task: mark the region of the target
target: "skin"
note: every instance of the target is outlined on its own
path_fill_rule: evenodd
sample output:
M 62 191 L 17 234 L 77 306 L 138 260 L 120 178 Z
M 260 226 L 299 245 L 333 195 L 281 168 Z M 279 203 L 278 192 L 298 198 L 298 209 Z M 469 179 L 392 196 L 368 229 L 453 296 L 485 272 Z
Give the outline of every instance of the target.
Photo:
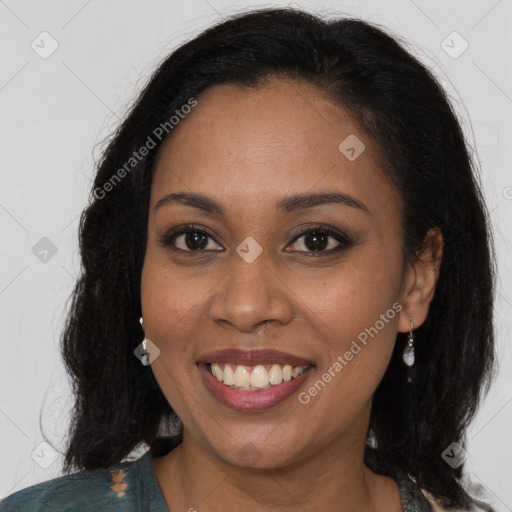
M 286 511 L 306 510 L 397 511 L 402 509 L 397 485 L 392 479 L 374 474 L 362 461 L 373 394 L 389 363 L 397 332 L 409 332 L 411 316 L 416 328 L 425 321 L 438 277 L 442 246 L 441 234 L 431 231 L 427 250 L 412 262 L 402 261 L 401 199 L 381 171 L 379 147 L 346 112 L 311 84 L 274 79 L 260 88 L 243 89 L 233 86 L 214 86 L 203 93 L 192 111 L 172 133 L 161 149 L 152 185 L 147 246 L 142 277 L 142 308 L 146 335 L 162 352 L 151 366 L 158 383 L 184 425 L 183 443 L 169 454 L 154 460 L 155 473 L 170 510 L 225 511 L 228 503 L 231 510 Z M 237 412 L 219 403 L 203 384 L 195 362 L 202 353 L 225 348 L 275 348 L 313 361 L 316 369 L 299 391 L 306 390 L 346 352 L 357 335 L 377 321 L 396 301 L 403 307 L 308 405 L 301 404 L 295 395 L 279 405 L 261 412 Z M 327 191 L 345 193 L 365 204 L 369 212 L 347 205 L 332 203 L 282 214 L 275 205 L 287 195 Z M 331 226 L 351 237 L 353 244 L 331 254 L 312 251 L 307 236 L 296 237 L 296 228 L 314 223 Z M 181 251 L 162 246 L 159 240 L 170 228 L 191 222 L 212 232 L 206 251 L 197 255 L 180 235 L 174 242 Z M 176 202 L 154 209 L 164 195 L 178 192 L 203 194 L 222 204 L 227 211 L 224 217 Z M 337 147 L 350 134 L 355 134 L 367 148 L 352 162 Z M 250 235 L 264 250 L 254 262 L 248 264 L 235 250 Z M 248 448 L 256 454 L 252 463 L 243 460 L 237 453 Z M 341 245 L 330 236 L 327 249 Z

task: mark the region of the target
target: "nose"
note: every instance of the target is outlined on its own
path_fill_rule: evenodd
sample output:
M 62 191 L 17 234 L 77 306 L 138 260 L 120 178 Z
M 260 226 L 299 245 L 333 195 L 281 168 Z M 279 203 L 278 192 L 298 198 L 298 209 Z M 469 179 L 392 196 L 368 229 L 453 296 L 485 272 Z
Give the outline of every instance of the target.
M 271 324 L 280 325 L 286 325 L 293 319 L 294 309 L 291 299 L 292 293 L 286 284 L 283 277 L 278 275 L 278 270 L 272 267 L 263 253 L 255 261 L 248 263 L 235 252 L 232 257 L 232 261 L 228 262 L 229 270 L 218 285 L 210 305 L 210 319 L 218 323 L 232 326 L 240 331 L 247 333 L 254 332 L 262 334 L 264 328 Z

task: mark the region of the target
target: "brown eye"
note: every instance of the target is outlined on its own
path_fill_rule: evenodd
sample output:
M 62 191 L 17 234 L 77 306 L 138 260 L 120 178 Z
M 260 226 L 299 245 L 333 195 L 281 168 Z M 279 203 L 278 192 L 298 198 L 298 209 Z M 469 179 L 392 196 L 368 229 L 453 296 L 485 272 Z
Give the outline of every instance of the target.
M 193 226 L 183 226 L 174 229 L 164 235 L 159 241 L 165 247 L 180 251 L 191 252 L 219 251 L 223 250 L 215 241 L 211 235 L 203 229 L 196 228 Z
M 341 232 L 328 227 L 312 228 L 310 227 L 296 236 L 292 245 L 292 251 L 304 252 L 329 253 L 350 247 L 352 244 L 349 238 Z
M 184 234 L 184 242 L 187 248 L 191 250 L 200 249 L 205 249 L 208 244 L 208 235 L 203 233 L 193 232 L 189 232 Z
M 294 239 L 291 250 L 286 252 L 315 253 L 319 255 L 323 253 L 328 254 L 347 248 L 353 245 L 349 237 L 340 231 L 330 227 L 325 226 L 303 229 Z M 173 229 L 168 232 L 159 240 L 162 245 L 173 250 L 193 253 L 210 252 L 212 251 L 217 252 L 224 250 L 215 240 L 213 236 L 204 229 L 190 225 L 188 226 L 181 226 Z

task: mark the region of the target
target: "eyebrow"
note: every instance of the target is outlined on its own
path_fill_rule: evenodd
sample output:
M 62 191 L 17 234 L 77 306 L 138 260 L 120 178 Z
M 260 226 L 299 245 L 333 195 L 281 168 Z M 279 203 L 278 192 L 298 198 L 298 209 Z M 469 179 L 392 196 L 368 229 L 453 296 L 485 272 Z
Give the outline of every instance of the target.
M 305 193 L 286 197 L 277 203 L 277 209 L 284 213 L 289 213 L 300 210 L 307 210 L 321 205 L 334 203 L 359 209 L 371 215 L 370 211 L 365 204 L 350 195 L 339 192 L 322 192 L 320 193 Z M 155 204 L 155 211 L 163 206 L 173 204 L 180 204 L 196 208 L 211 214 L 214 214 L 221 217 L 226 216 L 226 209 L 219 203 L 213 199 L 201 194 L 181 193 L 172 193 L 164 196 Z

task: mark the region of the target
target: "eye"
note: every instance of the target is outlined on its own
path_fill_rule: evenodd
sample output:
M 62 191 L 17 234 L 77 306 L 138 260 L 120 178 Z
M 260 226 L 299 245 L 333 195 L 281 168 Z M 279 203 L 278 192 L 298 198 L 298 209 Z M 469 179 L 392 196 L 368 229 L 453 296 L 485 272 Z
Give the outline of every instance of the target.
M 164 247 L 168 247 L 174 250 L 179 250 L 189 252 L 218 251 L 223 250 L 222 247 L 215 243 L 213 236 L 203 228 L 200 228 L 193 225 L 187 225 L 174 228 L 167 232 L 159 241 Z
M 287 252 L 296 252 L 315 253 L 319 255 L 322 253 L 332 253 L 350 247 L 352 243 L 351 239 L 341 231 L 328 226 L 308 226 L 297 233 L 291 245 L 287 246 Z M 174 228 L 163 235 L 159 240 L 162 245 L 176 251 L 193 252 L 197 253 L 206 252 L 219 252 L 224 249 L 215 241 L 215 237 L 205 228 L 193 225 L 187 225 Z
M 351 239 L 339 230 L 326 226 L 318 226 L 314 227 L 310 226 L 300 231 L 292 243 L 292 251 L 320 253 L 330 253 L 345 249 L 352 245 Z

